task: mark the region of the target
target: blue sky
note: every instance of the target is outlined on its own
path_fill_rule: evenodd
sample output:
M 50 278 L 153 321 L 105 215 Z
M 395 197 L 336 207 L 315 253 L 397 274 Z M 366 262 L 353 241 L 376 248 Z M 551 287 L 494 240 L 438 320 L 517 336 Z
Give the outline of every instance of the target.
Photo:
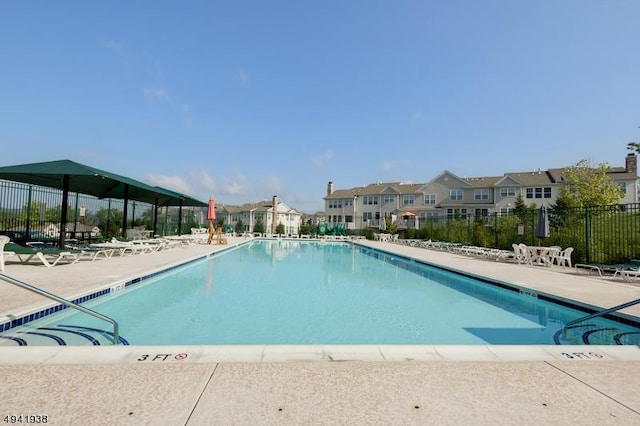
M 627 142 L 640 140 L 640 54 L 640 0 L 591 0 L 291 1 L 116 1 L 108 2 L 15 0 L 0 3 L 0 166 L 69 159 L 189 194 L 205 201 L 212 193 L 218 203 L 238 204 L 277 196 L 288 205 L 308 213 L 321 210 L 328 180 L 341 189 L 381 181 L 427 182 L 446 169 L 460 176 L 495 176 L 511 171 L 524 171 L 573 165 L 583 158 L 623 166 Z

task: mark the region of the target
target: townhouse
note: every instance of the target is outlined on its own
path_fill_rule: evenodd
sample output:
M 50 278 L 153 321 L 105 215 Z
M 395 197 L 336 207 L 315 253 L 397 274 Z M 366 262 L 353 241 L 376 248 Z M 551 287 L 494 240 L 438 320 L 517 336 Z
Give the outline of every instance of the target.
M 566 184 L 562 168 L 522 172 L 510 172 L 500 176 L 476 177 L 460 177 L 446 170 L 425 184 L 406 184 L 399 182 L 374 183 L 366 186 L 346 189 L 334 189 L 333 181 L 328 183 L 326 196 L 324 197 L 326 221 L 332 224 L 344 224 L 347 229 L 359 229 L 369 227 L 377 228 L 382 217 L 391 217 L 400 228 L 419 228 L 420 219 L 431 217 L 453 217 L 486 216 L 493 213 L 508 214 L 513 212 L 518 195 L 522 196 L 526 205 L 547 206 L 554 204 L 561 188 Z M 620 204 L 636 203 L 638 199 L 637 194 L 637 156 L 631 152 L 625 157 L 625 167 L 610 167 L 608 174 L 622 189 L 624 196 Z

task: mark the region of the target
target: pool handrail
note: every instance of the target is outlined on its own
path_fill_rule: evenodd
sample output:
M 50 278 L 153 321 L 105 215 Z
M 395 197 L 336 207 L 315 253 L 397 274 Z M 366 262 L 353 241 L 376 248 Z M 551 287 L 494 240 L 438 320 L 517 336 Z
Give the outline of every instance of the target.
M 565 335 L 567 329 L 571 326 L 587 320 L 602 316 L 612 312 L 632 306 L 640 303 L 640 299 L 636 299 L 607 309 L 599 311 L 577 319 L 569 322 L 563 325 L 562 330 L 563 335 Z
M 113 319 L 90 309 L 74 303 L 68 300 L 44 290 L 26 283 L 4 274 L 0 274 L 0 278 L 4 281 L 35 293 L 71 308 L 75 309 L 81 312 L 110 323 L 113 325 L 113 344 L 117 345 L 119 341 L 119 324 Z

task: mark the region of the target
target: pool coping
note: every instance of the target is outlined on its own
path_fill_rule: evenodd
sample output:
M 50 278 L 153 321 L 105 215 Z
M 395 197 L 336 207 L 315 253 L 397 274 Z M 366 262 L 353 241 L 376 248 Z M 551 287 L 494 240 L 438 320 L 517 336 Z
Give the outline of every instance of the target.
M 548 361 L 567 361 L 571 362 L 594 361 L 640 361 L 640 346 L 630 345 L 617 346 L 611 345 L 469 345 L 208 345 L 176 346 L 114 346 L 30 346 L 26 347 L 12 346 L 0 347 L 0 364 L 45 364 L 49 365 L 76 364 L 144 364 L 163 365 L 170 364 L 238 362 L 243 363 L 318 362 L 495 362 Z

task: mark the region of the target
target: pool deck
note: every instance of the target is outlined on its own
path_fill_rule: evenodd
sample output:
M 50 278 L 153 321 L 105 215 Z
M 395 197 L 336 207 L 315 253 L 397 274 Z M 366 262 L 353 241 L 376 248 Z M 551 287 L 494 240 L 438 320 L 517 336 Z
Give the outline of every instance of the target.
M 177 424 L 515 424 L 640 424 L 640 347 L 633 346 L 436 346 L 202 346 L 168 347 L 132 346 L 103 347 L 0 347 L 0 415 L 47 415 L 49 424 Z M 517 285 L 537 293 L 547 294 L 605 308 L 640 297 L 640 284 L 575 275 L 564 270 L 516 265 L 390 243 L 367 241 L 363 245 Z M 116 284 L 202 256 L 225 246 L 190 245 L 161 252 L 49 267 L 8 263 L 5 274 L 70 299 L 101 287 Z M 40 296 L 1 282 L 0 287 L 0 315 L 19 315 L 46 304 Z M 625 310 L 626 315 L 640 317 L 639 305 Z M 231 239 L 230 244 L 242 243 L 242 239 Z

